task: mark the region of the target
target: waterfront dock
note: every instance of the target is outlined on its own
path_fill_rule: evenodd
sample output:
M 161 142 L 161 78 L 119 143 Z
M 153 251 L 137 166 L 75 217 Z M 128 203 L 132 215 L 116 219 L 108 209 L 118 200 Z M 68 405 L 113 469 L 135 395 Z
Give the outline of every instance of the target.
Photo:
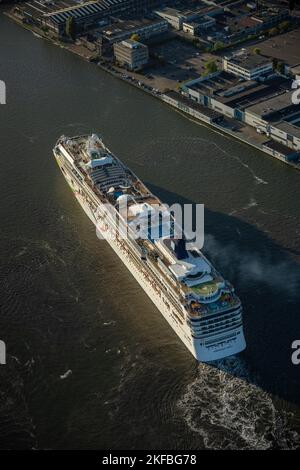
M 157 88 L 152 84 L 157 82 L 148 74 L 142 74 L 126 70 L 108 60 L 98 60 L 97 54 L 84 45 L 81 41 L 61 41 L 53 34 L 43 30 L 34 24 L 29 24 L 23 21 L 19 16 L 14 14 L 12 10 L 8 10 L 3 13 L 24 28 L 30 31 L 35 35 L 71 52 L 77 55 L 87 61 L 92 62 L 102 70 L 120 79 L 146 93 L 167 104 L 174 109 L 198 124 L 210 127 L 214 131 L 235 139 L 245 144 L 255 148 L 264 154 L 271 156 L 292 167 L 298 169 L 300 168 L 300 161 L 293 161 L 292 157 L 293 151 L 287 147 L 266 137 L 266 135 L 256 132 L 255 128 L 233 118 L 226 116 L 222 113 L 196 102 L 188 98 L 178 91 L 178 87 L 166 91 L 166 85 L 171 84 L 163 77 L 161 80 L 161 87 Z

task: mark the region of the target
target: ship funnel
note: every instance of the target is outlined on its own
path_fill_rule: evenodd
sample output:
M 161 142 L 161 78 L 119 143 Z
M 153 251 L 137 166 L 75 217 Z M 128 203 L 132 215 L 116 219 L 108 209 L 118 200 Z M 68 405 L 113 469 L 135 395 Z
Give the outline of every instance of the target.
M 175 253 L 177 259 L 180 260 L 187 258 L 188 258 L 188 254 L 186 248 L 186 240 L 184 239 L 174 239 L 171 244 L 172 248 Z

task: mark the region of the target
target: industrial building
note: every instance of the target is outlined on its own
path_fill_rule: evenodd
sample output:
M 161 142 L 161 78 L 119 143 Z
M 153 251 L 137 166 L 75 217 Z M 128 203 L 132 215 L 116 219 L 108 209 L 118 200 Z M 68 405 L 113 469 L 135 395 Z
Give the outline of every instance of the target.
M 271 58 L 265 57 L 258 54 L 251 54 L 243 49 L 240 52 L 230 57 L 226 56 L 223 59 L 223 69 L 228 72 L 238 76 L 247 80 L 255 80 L 259 78 L 270 74 L 273 70 L 273 62 Z
M 178 10 L 174 8 L 165 8 L 161 10 L 157 10 L 155 13 L 159 16 L 166 20 L 171 26 L 172 27 L 177 30 L 181 30 L 184 22 L 191 21 L 197 17 L 197 14 L 194 12 L 181 12 Z
M 215 123 L 222 122 L 223 118 L 222 114 L 212 110 L 198 103 L 193 102 L 186 97 L 179 93 L 175 91 L 169 91 L 163 95 L 163 99 L 165 102 L 195 118 L 208 123 Z
M 130 38 L 133 34 L 137 34 L 142 40 L 146 40 L 158 35 L 168 32 L 169 26 L 167 20 L 159 19 L 150 20 L 143 18 L 141 19 L 132 19 L 124 21 L 121 20 L 115 21 L 100 29 L 103 37 L 108 43 L 112 44 Z
M 194 21 L 190 22 L 184 22 L 182 25 L 183 32 L 185 32 L 193 36 L 197 35 L 199 32 L 204 31 L 214 26 L 216 22 L 216 21 L 213 17 L 207 16 L 202 16 L 202 17 Z
M 283 34 L 276 36 L 270 37 L 260 42 L 258 46 L 262 55 L 283 64 L 284 64 L 284 70 L 286 74 L 300 75 L 300 28 L 297 28 Z M 253 49 L 253 45 L 247 47 L 247 50 L 251 51 Z
M 297 105 L 292 102 L 292 97 L 293 91 L 289 91 L 265 100 L 248 107 L 245 110 L 245 122 L 250 125 L 256 127 L 256 129 L 284 145 L 295 150 L 300 150 L 300 104 Z
M 224 71 L 220 71 L 210 75 L 186 83 L 182 88 L 183 92 L 191 99 L 211 108 L 229 117 L 233 117 L 241 121 L 245 120 L 243 111 L 245 107 L 249 105 L 265 98 L 271 94 L 275 93 L 281 82 L 286 83 L 282 80 L 273 81 L 271 85 L 266 83 L 262 83 L 252 80 L 244 80 L 237 76 Z M 284 89 L 284 84 L 281 88 Z M 277 86 L 273 83 L 276 82 Z
M 133 40 L 127 40 L 114 44 L 114 55 L 116 60 L 118 64 L 125 66 L 130 70 L 136 71 L 142 69 L 148 62 L 149 58 L 149 54 L 148 47 L 145 45 Z
M 97 1 L 94 0 L 81 3 L 75 2 L 70 2 L 70 5 L 62 2 L 53 2 L 50 11 L 45 12 L 39 8 L 38 19 L 42 25 L 49 28 L 60 36 L 64 35 L 67 21 L 69 17 L 73 17 L 78 31 L 86 31 L 90 28 L 97 25 L 104 19 L 115 15 L 119 16 L 144 12 L 149 8 L 153 7 L 160 3 L 159 0 L 99 0 Z M 25 10 L 32 8 L 32 4 L 28 3 L 25 8 Z M 35 19 L 38 11 L 34 11 Z
M 188 82 L 181 88 L 186 97 L 193 101 L 205 106 L 223 115 L 245 123 L 255 128 L 258 133 L 262 134 L 295 151 L 300 151 L 300 106 L 293 103 L 289 80 L 279 77 L 268 81 L 260 82 L 253 80 L 245 80 L 227 72 L 223 71 Z
M 176 30 L 183 30 L 183 24 L 187 24 L 199 21 L 202 17 L 206 17 L 206 22 L 208 17 L 212 17 L 222 12 L 224 8 L 213 6 L 209 6 L 203 2 L 203 4 L 200 8 L 196 8 L 192 10 L 181 9 L 175 8 L 165 8 L 154 11 L 157 15 L 163 18 Z

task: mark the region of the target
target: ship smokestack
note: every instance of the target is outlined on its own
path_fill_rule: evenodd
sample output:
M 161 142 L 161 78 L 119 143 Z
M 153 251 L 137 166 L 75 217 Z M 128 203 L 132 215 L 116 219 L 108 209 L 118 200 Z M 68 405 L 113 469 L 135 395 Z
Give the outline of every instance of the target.
M 188 254 L 186 248 L 186 241 L 183 237 L 183 239 L 174 239 L 172 242 L 172 247 L 178 260 L 184 259 L 188 257 Z

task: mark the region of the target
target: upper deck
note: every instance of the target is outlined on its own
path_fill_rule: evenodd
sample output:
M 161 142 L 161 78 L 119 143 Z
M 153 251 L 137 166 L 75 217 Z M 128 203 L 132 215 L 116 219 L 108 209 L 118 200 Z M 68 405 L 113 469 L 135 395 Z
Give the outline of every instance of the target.
M 94 134 L 90 136 L 81 136 L 70 138 L 64 136 L 59 139 L 56 146 L 66 159 L 78 169 L 102 201 L 106 201 L 114 206 L 120 217 L 125 223 L 146 255 L 155 260 L 162 276 L 166 277 L 168 282 L 176 285 L 184 300 L 189 315 L 195 317 L 213 313 L 239 305 L 239 300 L 235 294 L 232 286 L 224 280 L 202 253 L 196 245 L 191 242 L 186 242 L 184 233 L 180 231 L 181 239 L 176 236 L 177 223 L 174 217 L 162 202 L 150 192 L 140 179 L 114 155 L 109 150 L 98 136 Z

